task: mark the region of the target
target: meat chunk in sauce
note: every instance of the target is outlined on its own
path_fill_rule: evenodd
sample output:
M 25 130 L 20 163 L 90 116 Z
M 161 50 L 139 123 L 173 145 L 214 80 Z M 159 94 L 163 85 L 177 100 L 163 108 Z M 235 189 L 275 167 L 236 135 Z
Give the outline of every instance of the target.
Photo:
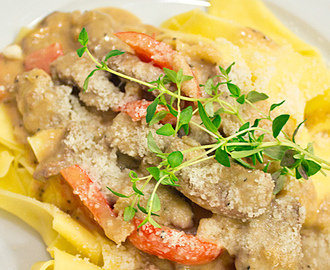
M 301 269 L 306 270 L 311 269 L 315 270 L 328 269 L 330 262 L 330 234 L 325 231 L 323 232 L 318 230 L 312 229 L 305 229 L 301 231 L 302 239 L 302 248 L 304 256 L 303 260 L 303 264 Z
M 225 167 L 213 159 L 186 167 L 179 171 L 177 176 L 180 180 L 178 189 L 186 196 L 199 205 L 215 213 L 218 213 L 232 218 L 247 219 L 259 216 L 265 213 L 269 206 L 273 197 L 272 193 L 274 185 L 270 175 L 258 170 L 250 170 L 238 165 L 232 164 L 231 167 Z M 170 147 L 170 151 L 181 151 L 197 145 L 192 139 L 184 138 L 181 140 L 176 140 Z M 204 154 L 204 151 L 198 151 L 185 155 L 186 160 Z
M 235 256 L 235 265 L 237 270 L 247 270 L 245 269 L 257 270 L 261 269 L 265 270 L 282 269 L 280 270 L 301 269 L 302 253 L 302 248 L 300 232 L 305 216 L 304 210 L 297 200 L 289 196 L 287 196 L 273 201 L 269 210 L 263 215 L 257 218 L 244 222 L 223 217 L 219 215 L 215 215 L 211 218 L 202 220 L 198 231 L 198 235 L 212 239 L 226 246 L 230 255 Z
M 57 59 L 51 66 L 52 77 L 64 84 L 78 87 L 80 91 L 79 97 L 87 106 L 94 106 L 99 110 L 106 111 L 111 109 L 116 111 L 125 104 L 125 94 L 109 80 L 108 73 L 101 71 L 95 72 L 93 76 L 90 78 L 87 90 L 84 92 L 84 83 L 91 71 L 95 69 L 95 64 L 88 56 L 84 56 L 81 58 L 74 52 L 67 54 L 64 56 Z
M 18 108 L 22 116 L 25 127 L 30 133 L 34 133 L 42 129 L 46 129 L 52 127 L 65 127 L 69 119 L 69 112 L 71 108 L 69 101 L 69 96 L 72 90 L 71 87 L 65 86 L 56 86 L 49 75 L 41 69 L 35 69 L 18 76 L 14 85 L 14 90 L 16 97 Z

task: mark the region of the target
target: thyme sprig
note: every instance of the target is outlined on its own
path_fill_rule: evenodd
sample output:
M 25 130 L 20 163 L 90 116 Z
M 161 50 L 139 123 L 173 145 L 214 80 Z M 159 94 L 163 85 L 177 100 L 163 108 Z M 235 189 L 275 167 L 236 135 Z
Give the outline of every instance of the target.
M 269 165 L 274 162 L 279 163 L 280 169 L 271 174 L 275 184 L 274 194 L 280 192 L 284 185 L 286 176 L 292 176 L 302 181 L 322 170 L 330 170 L 330 163 L 314 155 L 312 143 L 303 148 L 295 142 L 295 136 L 304 122 L 299 123 L 291 139 L 283 130 L 290 117 L 288 114 L 282 114 L 272 119 L 271 112 L 282 105 L 284 101 L 272 104 L 269 109 L 267 114 L 262 111 L 254 104 L 269 98 L 266 94 L 253 91 L 243 95 L 241 90 L 230 78 L 230 73 L 235 63 L 226 68 L 219 66 L 220 74 L 207 80 L 205 85 L 200 85 L 209 97 L 198 99 L 184 96 L 181 92 L 181 87 L 184 82 L 192 79 L 192 77 L 184 75 L 182 69 L 177 72 L 164 68 L 164 75 L 152 82 L 145 82 L 118 72 L 109 68 L 106 63 L 108 59 L 125 53 L 118 50 L 113 50 L 108 53 L 102 62 L 97 61 L 90 52 L 87 46 L 89 38 L 86 30 L 82 29 L 78 39 L 82 47 L 76 51 L 80 58 L 85 53 L 95 62 L 96 68 L 86 77 L 83 88 L 87 91 L 89 80 L 95 72 L 100 70 L 109 72 L 118 76 L 145 86 L 151 91 L 158 90 L 158 94 L 147 109 L 146 122 L 150 125 L 157 123 L 170 114 L 178 119 L 174 127 L 170 124 L 166 124 L 156 130 L 157 135 L 170 136 L 176 136 L 180 130 L 189 135 L 189 125 L 194 125 L 216 139 L 215 143 L 200 146 L 181 151 L 176 151 L 169 153 L 163 153 L 156 143 L 150 131 L 147 137 L 147 142 L 149 150 L 162 160 L 158 166 L 148 168 L 149 175 L 140 178 L 135 171 L 131 171 L 129 175 L 132 183 L 133 192 L 128 196 L 109 189 L 115 195 L 126 198 L 133 198 L 131 204 L 124 210 L 124 219 L 129 222 L 135 215 L 138 210 L 147 215 L 140 226 L 148 222 L 155 226 L 160 227 L 153 218 L 161 208 L 160 200 L 156 192 L 160 185 L 178 186 L 178 180 L 176 173 L 184 168 L 210 159 L 214 159 L 224 166 L 229 167 L 234 162 L 251 169 L 255 169 L 257 163 L 264 164 L 266 155 L 268 161 L 264 168 L 264 172 L 268 172 Z M 219 130 L 223 114 L 235 115 L 241 124 L 239 129 L 233 134 L 227 137 L 220 134 Z M 252 123 L 245 121 L 240 112 L 244 104 L 259 112 L 261 116 Z M 146 187 L 153 180 L 157 181 L 145 207 L 141 206 L 141 199 L 145 196 L 144 191 Z M 200 155 L 184 162 L 184 154 L 192 151 L 203 150 Z M 268 130 L 259 126 L 261 121 L 270 121 L 273 130 Z M 198 105 L 196 109 L 191 106 L 182 107 L 182 101 L 188 101 Z M 199 115 L 202 123 L 193 122 L 192 117 L 195 113 Z M 169 111 L 156 111 L 158 105 L 166 106 Z M 176 85 L 176 91 L 172 92 L 167 88 L 170 83 Z M 225 94 L 232 98 L 232 102 L 227 101 L 221 97 Z M 265 140 L 266 134 L 273 139 Z M 165 99 L 166 94 L 171 99 Z

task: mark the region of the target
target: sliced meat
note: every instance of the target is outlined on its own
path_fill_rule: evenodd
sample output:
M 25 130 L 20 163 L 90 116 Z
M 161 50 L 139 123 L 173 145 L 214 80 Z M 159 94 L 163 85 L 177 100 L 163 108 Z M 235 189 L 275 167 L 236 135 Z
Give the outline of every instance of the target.
M 202 220 L 198 230 L 198 235 L 222 244 L 228 251 L 231 256 L 235 256 L 235 265 L 237 270 L 257 270 L 261 269 L 266 270 L 296 270 L 301 269 L 302 253 L 302 248 L 300 232 L 304 218 L 304 210 L 296 199 L 288 196 L 274 200 L 269 211 L 260 217 L 243 222 L 215 215 L 211 218 Z
M 65 86 L 55 86 L 52 81 L 50 76 L 42 70 L 38 69 L 33 70 L 18 76 L 14 85 L 14 91 L 16 95 L 16 98 L 19 111 L 22 114 L 24 125 L 27 131 L 31 133 L 35 133 L 39 130 L 55 127 L 65 127 L 69 119 L 69 115 L 71 108 L 69 97 L 72 90 L 71 87 Z
M 153 66 L 151 63 L 147 63 L 140 60 L 137 56 L 127 52 L 119 56 L 113 57 L 109 59 L 107 63 L 109 67 L 117 71 L 137 79 L 141 80 L 145 82 L 151 82 L 157 80 L 159 76 L 164 75 L 164 72 L 158 67 Z
M 99 110 L 106 111 L 110 109 L 117 111 L 127 102 L 131 100 L 125 100 L 125 94 L 109 80 L 110 74 L 106 72 L 100 71 L 95 72 L 93 76 L 89 80 L 89 85 L 85 92 L 83 87 L 86 78 L 87 78 L 91 71 L 95 69 L 95 63 L 86 55 L 80 58 L 75 52 L 71 52 L 53 62 L 51 68 L 52 77 L 56 80 L 69 85 L 78 87 L 80 91 L 79 97 L 86 105 L 95 107 Z
M 197 204 L 206 209 L 232 218 L 245 219 L 253 218 L 265 213 L 269 207 L 273 197 L 272 193 L 274 185 L 270 175 L 258 170 L 250 170 L 238 165 L 232 163 L 231 167 L 225 167 L 213 159 L 209 160 L 185 167 L 178 172 L 179 184 L 178 190 Z M 168 152 L 186 150 L 193 146 L 198 146 L 193 140 L 183 137 L 183 140 L 176 140 L 172 143 Z M 204 155 L 205 151 L 196 151 L 189 154 L 185 154 L 185 161 L 198 156 Z

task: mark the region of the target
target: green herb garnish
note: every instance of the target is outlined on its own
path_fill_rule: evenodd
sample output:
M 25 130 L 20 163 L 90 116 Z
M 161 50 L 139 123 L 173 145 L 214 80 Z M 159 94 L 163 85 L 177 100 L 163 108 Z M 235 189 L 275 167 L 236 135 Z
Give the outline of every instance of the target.
M 234 63 L 225 69 L 219 65 L 220 75 L 210 78 L 202 87 L 209 97 L 200 99 L 192 98 L 181 95 L 181 84 L 193 77 L 184 75 L 182 69 L 177 72 L 166 68 L 163 69 L 165 75 L 152 82 L 145 82 L 110 69 L 106 63 L 108 59 L 125 53 L 117 50 L 110 51 L 102 62 L 98 62 L 88 50 L 88 35 L 85 29 L 82 29 L 78 40 L 83 47 L 76 51 L 80 58 L 85 53 L 95 62 L 96 68 L 86 77 L 83 91 L 87 90 L 90 77 L 98 70 L 106 71 L 131 81 L 136 82 L 147 87 L 151 91 L 158 90 L 159 94 L 147 109 L 146 121 L 150 125 L 157 123 L 170 113 L 177 118 L 176 126 L 165 124 L 156 131 L 157 134 L 165 136 L 175 136 L 182 128 L 187 135 L 189 131 L 189 125 L 193 125 L 201 129 L 216 139 L 216 143 L 201 146 L 182 151 L 175 151 L 171 153 L 163 153 L 156 143 L 151 132 L 147 135 L 147 142 L 149 150 L 157 155 L 162 160 L 158 166 L 148 168 L 149 175 L 140 178 L 133 170 L 129 174 L 132 184 L 133 194 L 126 196 L 108 188 L 111 192 L 117 196 L 126 198 L 133 197 L 132 203 L 124 210 L 124 221 L 130 221 L 138 210 L 148 215 L 140 225 L 150 222 L 153 226 L 160 227 L 153 218 L 161 208 L 159 198 L 156 193 L 160 185 L 178 186 L 178 179 L 175 174 L 183 168 L 210 159 L 214 159 L 224 166 L 229 167 L 233 161 L 250 169 L 254 169 L 257 163 L 264 163 L 264 156 L 268 157 L 269 161 L 264 168 L 264 172 L 268 171 L 270 163 L 279 162 L 280 169 L 271 175 L 275 183 L 274 194 L 279 193 L 285 184 L 285 176 L 292 176 L 298 179 L 307 179 L 323 169 L 330 170 L 330 163 L 314 155 L 313 148 L 311 144 L 304 148 L 295 143 L 295 137 L 303 122 L 298 125 L 290 139 L 283 129 L 291 116 L 287 114 L 278 115 L 274 120 L 271 116 L 271 112 L 284 103 L 284 101 L 271 105 L 267 115 L 259 110 L 254 103 L 268 99 L 266 94 L 253 91 L 243 95 L 240 88 L 232 82 L 229 76 Z M 237 117 L 241 125 L 235 134 L 224 138 L 219 131 L 223 114 L 229 114 Z M 243 104 L 247 104 L 260 113 L 262 117 L 255 120 L 253 124 L 245 121 L 240 113 L 240 109 Z M 145 196 L 143 192 L 145 188 L 152 179 L 157 182 L 147 202 L 146 209 L 140 205 L 141 197 Z M 206 149 L 202 154 L 184 162 L 184 153 L 201 149 Z M 220 86 L 226 86 L 230 96 L 234 101 L 233 105 L 220 97 L 225 93 L 220 90 Z M 272 131 L 259 127 L 260 121 L 271 121 Z M 188 101 L 198 105 L 195 111 L 192 106 L 181 109 L 181 101 Z M 192 116 L 198 113 L 202 121 L 202 124 L 192 121 Z M 175 84 L 178 91 L 172 92 L 165 86 L 170 83 Z M 166 106 L 168 111 L 155 112 L 158 105 Z M 266 134 L 272 137 L 271 141 L 264 140 Z M 170 103 L 166 100 L 165 95 L 170 95 Z M 220 82 L 216 82 L 215 78 L 220 78 Z M 139 189 L 136 183 L 141 183 Z M 220 108 L 214 112 L 215 107 Z

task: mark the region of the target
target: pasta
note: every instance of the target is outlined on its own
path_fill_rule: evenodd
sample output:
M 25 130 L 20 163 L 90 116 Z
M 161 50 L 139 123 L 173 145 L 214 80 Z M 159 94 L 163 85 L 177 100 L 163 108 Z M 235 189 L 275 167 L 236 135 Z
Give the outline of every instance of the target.
M 319 173 L 311 173 L 312 180 L 304 181 L 305 175 L 321 164 L 329 170 L 329 103 L 330 73 L 319 51 L 297 37 L 281 24 L 259 0 L 210 0 L 211 5 L 207 13 L 198 9 L 172 17 L 157 28 L 141 24 L 138 18 L 123 10 L 107 9 L 96 11 L 51 14 L 32 30 L 24 34 L 19 43 L 25 54 L 25 72 L 9 83 L 0 78 L 0 83 L 6 86 L 0 106 L 0 207 L 17 216 L 40 233 L 52 260 L 34 263 L 32 270 L 99 269 L 291 269 L 323 269 L 329 264 L 330 240 L 330 178 Z M 246 119 L 256 131 L 273 130 L 258 137 L 270 144 L 275 127 L 263 120 L 291 114 L 282 127 L 292 146 L 297 140 L 302 146 L 314 141 L 315 162 L 310 161 L 314 155 L 310 147 L 299 152 L 299 160 L 307 156 L 308 169 L 297 166 L 296 175 L 287 174 L 281 188 L 274 193 L 279 184 L 274 176 L 281 162 L 271 162 L 255 156 L 260 150 L 248 149 L 252 154 L 244 156 L 225 155 L 241 164 L 226 165 L 226 160 L 219 162 L 221 152 L 242 141 L 229 141 L 221 149 L 214 146 L 219 138 L 230 138 L 244 131 L 241 119 Z M 211 92 L 199 93 L 201 83 L 205 90 L 211 78 L 220 78 L 217 87 L 227 85 L 229 92 L 222 95 L 225 101 L 236 94 L 229 88 L 242 89 L 235 99 L 240 104 L 236 113 L 225 114 L 226 109 L 238 106 L 228 102 L 219 119 L 215 112 L 219 107 L 198 102 L 207 99 Z M 150 84 L 169 77 L 172 83 L 167 93 L 173 92 L 171 101 L 146 91 Z M 173 114 L 175 98 L 185 106 Z M 49 31 L 49 40 L 35 38 L 43 31 Z M 147 115 L 158 98 L 154 113 L 159 119 Z M 179 116 L 188 112 L 192 108 L 188 122 Z M 138 174 L 148 181 L 148 185 L 140 184 Z M 245 100 L 258 111 L 252 114 Z M 160 170 L 162 157 L 168 169 Z M 115 75 L 106 75 L 108 64 Z M 55 27 L 59 20 L 64 26 L 60 30 Z M 160 184 L 167 174 L 169 183 Z M 114 55 L 107 55 L 110 44 Z M 250 93 L 259 94 L 254 102 Z M 152 50 L 140 48 L 148 43 Z M 175 128 L 181 123 L 182 134 Z M 41 48 L 33 48 L 33 41 Z M 191 167 L 181 166 L 187 161 Z M 304 118 L 310 119 L 302 126 Z M 262 162 L 253 161 L 253 156 Z M 220 66 L 220 73 L 214 69 Z M 197 128 L 203 124 L 202 131 Z

